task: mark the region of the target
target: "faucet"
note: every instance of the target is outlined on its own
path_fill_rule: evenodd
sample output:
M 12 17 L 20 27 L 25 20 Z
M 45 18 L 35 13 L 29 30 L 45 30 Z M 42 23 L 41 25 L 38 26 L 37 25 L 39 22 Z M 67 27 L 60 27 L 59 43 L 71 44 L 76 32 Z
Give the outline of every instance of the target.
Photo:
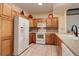
M 73 25 L 71 29 L 71 31 L 74 31 L 75 36 L 78 37 L 78 29 L 76 25 Z M 75 30 L 73 29 L 75 26 Z

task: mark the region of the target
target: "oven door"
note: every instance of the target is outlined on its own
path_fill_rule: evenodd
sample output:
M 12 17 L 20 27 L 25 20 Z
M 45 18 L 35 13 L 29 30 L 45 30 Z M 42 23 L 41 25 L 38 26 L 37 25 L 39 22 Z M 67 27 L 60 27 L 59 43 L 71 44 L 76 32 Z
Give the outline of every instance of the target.
M 36 36 L 36 43 L 46 44 L 45 43 L 45 33 L 37 33 Z

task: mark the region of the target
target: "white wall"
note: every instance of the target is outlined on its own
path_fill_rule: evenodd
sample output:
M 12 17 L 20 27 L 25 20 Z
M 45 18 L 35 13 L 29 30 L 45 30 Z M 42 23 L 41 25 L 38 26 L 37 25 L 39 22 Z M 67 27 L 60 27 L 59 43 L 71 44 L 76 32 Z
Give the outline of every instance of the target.
M 59 33 L 66 33 L 66 19 L 65 14 L 54 14 L 55 17 L 58 17 L 59 22 L 58 25 L 59 29 L 58 30 Z
M 48 13 L 41 13 L 39 14 L 32 14 L 33 16 L 33 18 L 47 18 L 48 17 Z
M 25 10 L 16 5 L 12 3 L 9 3 L 9 4 L 12 8 L 13 9 L 18 12 L 19 12 L 19 13 L 23 10 L 26 16 L 30 15 L 28 14 L 30 13 L 26 13 Z
M 70 15 L 68 16 L 67 17 L 67 30 L 70 31 L 71 31 L 72 25 L 76 25 L 79 29 L 79 15 Z

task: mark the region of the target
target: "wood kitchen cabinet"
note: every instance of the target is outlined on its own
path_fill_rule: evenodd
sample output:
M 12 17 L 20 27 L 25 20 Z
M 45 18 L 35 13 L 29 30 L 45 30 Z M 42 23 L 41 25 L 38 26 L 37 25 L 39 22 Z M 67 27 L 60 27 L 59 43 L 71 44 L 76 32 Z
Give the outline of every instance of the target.
M 62 55 L 62 51 L 61 42 L 62 42 L 58 36 L 56 35 L 55 34 L 56 44 L 58 56 L 61 56 Z
M 30 27 L 34 27 L 34 23 L 33 19 L 29 19 L 30 23 L 29 22 Z
M 29 22 L 30 27 L 36 27 L 37 25 L 36 19 L 29 19 L 30 23 Z
M 10 5 L 8 4 L 2 4 L 2 14 L 6 16 L 11 16 L 12 14 L 12 10 Z
M 12 17 L 17 16 L 18 16 L 18 12 L 16 12 L 16 11 L 12 9 Z
M 34 43 L 36 43 L 36 33 L 30 33 L 29 36 L 29 44 Z
M 33 36 L 32 33 L 29 33 L 29 44 L 31 44 L 33 40 L 32 41 L 33 37 L 32 39 Z
M 46 44 L 50 44 L 49 45 L 53 44 L 51 33 L 46 33 L 46 41 L 45 39 Z
M 2 54 L 1 52 L 2 56 L 8 56 L 12 55 L 12 39 L 10 38 L 4 38 L 6 39 L 2 40 Z
M 0 56 L 1 54 L 1 31 L 2 23 L 1 16 L 0 18 Z
M 2 19 L 2 37 L 9 36 L 14 36 L 12 35 L 13 29 L 13 23 L 10 18 L 4 17 Z
M 58 18 L 57 17 L 53 17 L 52 21 L 52 25 L 50 25 L 54 28 L 58 28 Z
M 52 44 L 55 45 L 56 45 L 57 41 L 56 38 L 55 33 L 51 33 L 52 40 Z
M 2 13 L 2 3 L 0 3 L 0 17 Z
M 46 20 L 46 26 L 48 27 L 52 27 L 52 20 L 48 18 Z
M 2 26 L 1 24 L 2 28 L 2 32 L 1 35 L 2 33 L 1 46 L 1 55 L 12 55 L 12 49 L 13 45 L 12 47 L 13 42 L 12 44 L 13 38 L 13 21 L 10 19 L 12 18 L 6 17 L 3 16 L 1 19 L 2 19 Z
M 47 27 L 56 28 L 58 28 L 58 18 L 56 17 L 55 17 L 51 18 L 52 19 L 47 18 L 46 23 Z

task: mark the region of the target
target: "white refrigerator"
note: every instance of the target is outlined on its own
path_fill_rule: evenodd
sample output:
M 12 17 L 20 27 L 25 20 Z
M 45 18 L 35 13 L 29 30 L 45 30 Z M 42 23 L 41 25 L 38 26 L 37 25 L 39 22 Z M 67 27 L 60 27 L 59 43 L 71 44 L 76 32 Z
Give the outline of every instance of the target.
M 20 55 L 23 51 L 29 47 L 29 20 L 18 16 L 15 16 L 14 19 L 14 55 Z

